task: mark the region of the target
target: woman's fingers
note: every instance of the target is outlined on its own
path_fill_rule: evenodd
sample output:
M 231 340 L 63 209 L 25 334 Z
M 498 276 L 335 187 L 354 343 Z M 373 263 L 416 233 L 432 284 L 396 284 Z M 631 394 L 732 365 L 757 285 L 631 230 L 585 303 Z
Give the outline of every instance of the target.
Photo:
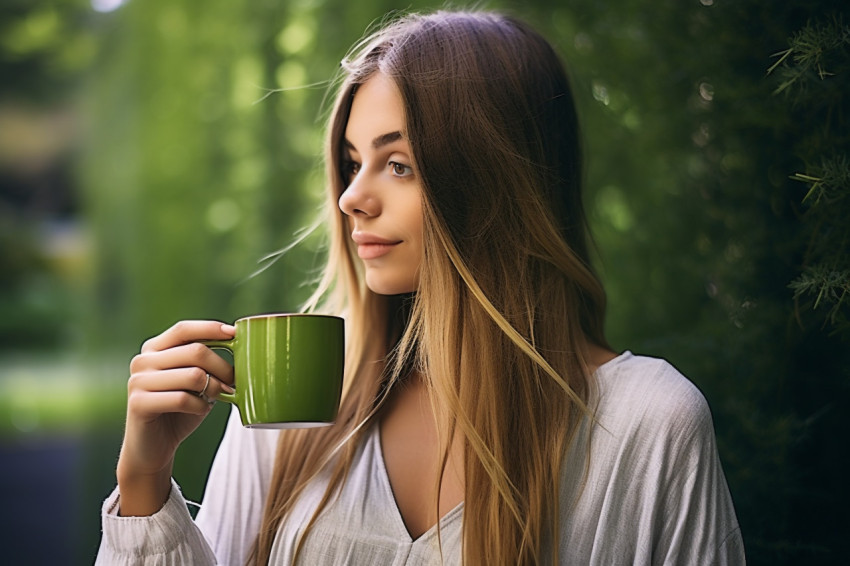
M 215 321 L 180 321 L 164 332 L 148 340 L 143 344 L 141 352 L 146 353 L 165 350 L 181 345 L 202 340 L 225 340 L 233 337 L 236 329 L 231 325 Z
M 195 368 L 205 377 L 206 373 L 211 374 L 224 383 L 233 384 L 233 368 L 229 363 L 211 349 L 201 343 L 195 342 L 173 347 L 163 351 L 152 351 L 139 354 L 132 359 L 130 366 L 131 374 L 186 368 Z
M 220 392 L 225 391 L 231 393 L 232 389 L 216 377 L 202 368 L 193 367 L 135 373 L 131 376 L 128 387 L 131 393 L 140 392 L 152 392 L 185 391 L 200 397 L 201 393 L 213 400 Z
M 154 420 L 165 414 L 180 413 L 201 416 L 209 411 L 210 405 L 198 394 L 206 384 L 206 372 L 199 368 L 182 368 L 162 371 L 144 372 L 133 374 L 128 383 L 128 412 L 144 421 Z
M 138 416 L 142 421 L 155 419 L 165 414 L 179 413 L 188 415 L 205 416 L 211 409 L 212 405 L 195 393 L 187 391 L 160 391 L 154 392 L 148 391 L 143 394 L 134 395 L 128 402 L 128 409 Z

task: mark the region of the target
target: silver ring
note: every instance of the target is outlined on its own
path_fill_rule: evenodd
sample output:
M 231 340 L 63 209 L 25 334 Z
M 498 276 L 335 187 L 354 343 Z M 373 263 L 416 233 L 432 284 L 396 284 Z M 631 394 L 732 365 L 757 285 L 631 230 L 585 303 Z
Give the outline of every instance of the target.
M 206 396 L 205 393 L 208 387 L 210 382 L 211 376 L 209 373 L 206 373 L 206 380 L 205 385 L 203 388 L 197 395 L 198 396 L 209 402 L 209 400 Z

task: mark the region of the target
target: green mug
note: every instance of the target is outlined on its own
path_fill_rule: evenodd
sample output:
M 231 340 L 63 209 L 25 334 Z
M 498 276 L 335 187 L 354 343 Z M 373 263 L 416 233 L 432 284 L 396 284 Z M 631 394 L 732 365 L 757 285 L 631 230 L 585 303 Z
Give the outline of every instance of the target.
M 235 322 L 236 334 L 231 340 L 203 341 L 210 348 L 230 351 L 233 357 L 235 394 L 221 392 L 216 399 L 237 405 L 243 426 L 254 428 L 302 428 L 331 424 L 336 418 L 341 395 L 344 360 L 344 320 L 336 316 L 313 314 L 268 314 L 240 318 Z

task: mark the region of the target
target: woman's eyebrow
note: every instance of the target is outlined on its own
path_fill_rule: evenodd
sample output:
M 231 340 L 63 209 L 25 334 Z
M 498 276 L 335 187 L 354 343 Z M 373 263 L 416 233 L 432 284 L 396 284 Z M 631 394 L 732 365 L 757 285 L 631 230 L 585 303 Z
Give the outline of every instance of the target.
M 380 135 L 373 139 L 371 145 L 374 150 L 380 149 L 380 148 L 396 141 L 400 140 L 404 137 L 400 131 L 394 131 Z M 357 151 L 355 147 L 348 139 L 344 139 L 343 142 L 344 147 L 353 151 Z
M 384 146 L 399 140 L 403 137 L 400 131 L 395 131 L 389 133 L 383 134 L 375 138 L 372 142 L 372 149 L 379 149 Z

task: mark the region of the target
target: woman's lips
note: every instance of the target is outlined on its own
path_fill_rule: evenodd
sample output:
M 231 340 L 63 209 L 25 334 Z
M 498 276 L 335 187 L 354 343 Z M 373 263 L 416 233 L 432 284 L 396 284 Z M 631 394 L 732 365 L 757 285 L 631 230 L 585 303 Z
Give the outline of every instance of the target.
M 396 244 L 382 244 L 374 243 L 372 244 L 358 244 L 357 249 L 359 257 L 364 260 L 375 259 L 389 253 Z
M 375 259 L 387 254 L 397 245 L 402 241 L 392 241 L 373 235 L 355 231 L 352 235 L 352 239 L 357 245 L 358 256 L 364 260 Z

